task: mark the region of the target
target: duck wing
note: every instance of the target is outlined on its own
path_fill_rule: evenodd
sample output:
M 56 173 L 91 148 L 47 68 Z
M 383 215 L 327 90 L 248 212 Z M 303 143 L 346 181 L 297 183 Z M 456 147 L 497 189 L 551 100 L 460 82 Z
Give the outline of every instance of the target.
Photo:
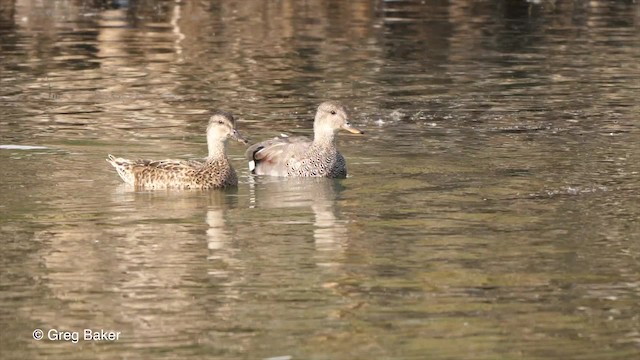
M 283 136 L 271 139 L 255 144 L 248 148 L 245 155 L 249 161 L 249 167 L 253 174 L 260 175 L 283 176 L 287 176 L 288 172 L 288 165 L 290 160 L 299 159 L 307 150 L 311 144 L 310 138 L 302 137 L 287 137 Z

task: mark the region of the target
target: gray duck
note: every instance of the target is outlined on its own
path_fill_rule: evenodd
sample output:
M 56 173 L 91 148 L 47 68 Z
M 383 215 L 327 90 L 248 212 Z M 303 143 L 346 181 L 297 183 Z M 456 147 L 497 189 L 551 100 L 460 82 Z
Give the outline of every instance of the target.
M 313 140 L 303 137 L 294 137 L 282 136 L 267 140 L 250 146 L 245 154 L 249 162 L 249 168 L 253 174 L 287 177 L 312 177 L 345 178 L 347 174 L 346 162 L 343 156 L 337 150 L 335 139 L 336 132 L 341 129 L 356 134 L 364 134 L 361 130 L 354 128 L 349 122 L 345 107 L 337 101 L 326 101 L 319 105 L 314 120 L 314 133 Z

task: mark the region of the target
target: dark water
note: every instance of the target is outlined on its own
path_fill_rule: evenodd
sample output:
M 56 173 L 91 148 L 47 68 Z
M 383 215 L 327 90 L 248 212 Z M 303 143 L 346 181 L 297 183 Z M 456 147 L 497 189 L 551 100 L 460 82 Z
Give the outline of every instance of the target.
M 640 7 L 635 1 L 125 1 L 0 1 L 0 354 L 2 359 L 229 358 L 265 359 L 631 359 L 640 356 L 640 102 Z M 124 187 L 104 159 L 107 153 L 130 157 L 193 158 L 205 156 L 205 110 L 220 107 L 240 115 L 239 129 L 256 141 L 284 132 L 309 135 L 315 107 L 325 99 L 339 99 L 351 107 L 352 123 L 368 132 L 365 138 L 341 134 L 338 145 L 348 161 L 350 177 L 341 181 L 253 178 L 244 164 L 242 146 L 233 143 L 228 150 L 241 178 L 237 190 L 205 192 L 133 191 Z M 83 341 L 84 329 L 121 331 L 118 341 Z M 81 332 L 78 343 L 47 340 L 50 329 Z M 34 329 L 44 329 L 45 340 L 32 339 Z

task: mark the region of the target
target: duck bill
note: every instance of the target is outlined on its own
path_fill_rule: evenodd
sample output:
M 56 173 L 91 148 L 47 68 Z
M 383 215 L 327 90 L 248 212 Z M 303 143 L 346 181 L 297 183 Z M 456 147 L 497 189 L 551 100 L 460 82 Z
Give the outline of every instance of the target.
M 342 125 L 342 129 L 354 134 L 364 134 L 364 132 L 354 127 L 349 124 Z
M 248 140 L 237 132 L 238 131 L 234 130 L 231 135 L 231 138 L 243 144 L 248 144 Z

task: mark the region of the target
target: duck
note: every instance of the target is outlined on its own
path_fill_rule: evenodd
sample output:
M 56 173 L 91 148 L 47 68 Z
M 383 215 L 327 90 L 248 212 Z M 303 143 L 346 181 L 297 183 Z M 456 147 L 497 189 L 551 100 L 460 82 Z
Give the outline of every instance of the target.
M 350 123 L 347 111 L 344 105 L 336 101 L 325 101 L 318 106 L 314 121 L 314 134 L 312 140 L 305 137 L 290 137 L 283 135 L 251 145 L 246 151 L 245 156 L 249 161 L 249 169 L 252 174 L 285 177 L 311 177 L 344 178 L 348 175 L 345 158 L 336 148 L 336 133 L 340 130 L 344 130 L 354 134 L 364 134 L 364 132 L 354 127 Z
M 218 189 L 237 186 L 238 177 L 227 156 L 226 151 L 227 140 L 231 138 L 246 145 L 248 141 L 237 131 L 235 119 L 231 113 L 220 110 L 216 110 L 211 113 L 206 132 L 208 155 L 204 161 L 167 159 L 163 160 L 152 160 L 142 159 L 132 160 L 116 157 L 110 154 L 106 160 L 115 168 L 119 176 L 124 182 L 137 188 L 154 189 Z

